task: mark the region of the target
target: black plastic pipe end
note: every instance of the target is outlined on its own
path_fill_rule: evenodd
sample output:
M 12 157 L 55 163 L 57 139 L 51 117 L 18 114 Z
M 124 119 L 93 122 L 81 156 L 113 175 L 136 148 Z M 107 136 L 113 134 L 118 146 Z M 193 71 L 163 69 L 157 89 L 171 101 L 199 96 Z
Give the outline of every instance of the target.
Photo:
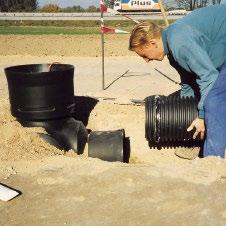
M 125 132 L 122 128 L 122 130 L 110 131 L 99 131 L 91 132 L 89 136 L 88 143 L 88 156 L 94 158 L 98 158 L 102 160 L 112 162 L 116 162 L 116 161 L 128 163 L 129 162 L 130 152 L 130 142 L 129 138 L 125 137 Z
M 188 128 L 194 119 L 198 117 L 198 113 L 197 108 L 198 101 L 193 97 L 181 97 L 177 95 L 168 96 L 159 96 L 150 96 L 145 99 L 145 136 L 147 140 L 151 143 L 158 144 L 173 142 L 186 142 L 192 139 L 193 132 L 187 132 L 187 128 Z

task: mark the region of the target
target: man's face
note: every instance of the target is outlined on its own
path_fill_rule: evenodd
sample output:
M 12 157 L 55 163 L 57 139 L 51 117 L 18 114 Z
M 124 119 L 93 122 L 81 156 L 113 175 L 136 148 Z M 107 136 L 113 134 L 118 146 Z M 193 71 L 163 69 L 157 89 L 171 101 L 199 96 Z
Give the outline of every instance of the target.
M 163 60 L 165 53 L 164 55 L 164 50 L 160 44 L 159 41 L 153 40 L 155 41 L 152 41 L 147 45 L 140 47 L 135 48 L 134 51 L 147 62 L 154 60 L 161 61 Z

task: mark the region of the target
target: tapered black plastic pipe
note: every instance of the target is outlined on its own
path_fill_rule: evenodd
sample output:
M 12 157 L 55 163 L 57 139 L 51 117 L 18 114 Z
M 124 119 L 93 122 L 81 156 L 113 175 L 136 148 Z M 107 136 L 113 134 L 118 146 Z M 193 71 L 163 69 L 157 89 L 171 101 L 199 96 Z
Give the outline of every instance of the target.
M 101 159 L 105 161 L 114 162 L 116 161 L 128 163 L 129 162 L 130 152 L 130 141 L 128 137 L 125 137 L 125 132 L 122 128 L 122 130 L 108 131 L 94 131 L 90 133 L 88 141 L 88 156 L 93 158 L 97 158 Z
M 187 132 L 187 129 L 190 125 L 194 119 L 198 117 L 197 106 L 198 103 L 196 98 L 190 97 L 181 97 L 177 95 L 175 96 L 151 96 L 145 99 L 145 134 L 146 138 L 149 142 L 159 144 L 163 143 L 176 142 L 185 142 L 191 140 L 193 133 L 191 132 Z

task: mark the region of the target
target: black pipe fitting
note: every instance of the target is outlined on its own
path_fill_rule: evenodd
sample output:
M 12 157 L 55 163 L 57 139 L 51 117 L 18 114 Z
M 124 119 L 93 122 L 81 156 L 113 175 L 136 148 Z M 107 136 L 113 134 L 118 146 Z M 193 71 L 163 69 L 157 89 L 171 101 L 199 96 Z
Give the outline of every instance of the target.
M 22 126 L 27 127 L 41 127 L 45 129 L 48 134 L 39 134 L 41 138 L 42 138 L 50 144 L 62 150 L 66 151 L 73 150 L 78 154 L 83 154 L 88 138 L 88 132 L 86 128 L 82 122 L 75 120 L 72 116 L 67 118 L 52 120 L 40 121 L 34 122 L 36 121 L 25 121 L 20 119 L 18 120 Z
M 88 141 L 88 156 L 93 158 L 97 158 L 101 159 L 105 161 L 113 162 L 117 161 L 127 163 L 129 162 L 130 154 L 130 141 L 128 137 L 125 137 L 125 133 L 124 129 L 120 129 L 122 130 L 108 131 L 94 131 L 90 133 Z
M 195 118 L 199 117 L 198 116 L 197 106 L 198 102 L 194 97 L 181 97 L 177 95 L 167 96 L 159 96 L 150 96 L 145 99 L 145 136 L 148 141 L 155 144 L 162 144 L 172 142 L 186 142 L 192 139 L 193 132 L 187 132 L 187 129 Z
M 88 137 L 88 133 L 83 123 L 74 119 L 72 116 L 75 110 L 74 93 L 74 85 L 73 81 L 74 77 L 74 66 L 67 64 L 32 64 L 30 65 L 21 65 L 5 68 L 5 73 L 7 78 L 11 111 L 12 115 L 25 127 L 41 127 L 45 128 L 48 134 L 39 134 L 43 139 L 55 146 L 66 151 L 73 149 L 78 154 L 82 154 L 84 150 Z
M 9 94 L 9 98 L 11 106 L 11 112 L 14 117 L 29 121 L 37 121 L 50 120 L 69 116 L 70 117 L 73 112 L 75 107 L 74 102 L 74 87 L 73 83 L 74 73 L 74 66 L 66 64 L 32 64 L 30 65 L 21 65 L 5 68 L 5 73 L 7 78 Z

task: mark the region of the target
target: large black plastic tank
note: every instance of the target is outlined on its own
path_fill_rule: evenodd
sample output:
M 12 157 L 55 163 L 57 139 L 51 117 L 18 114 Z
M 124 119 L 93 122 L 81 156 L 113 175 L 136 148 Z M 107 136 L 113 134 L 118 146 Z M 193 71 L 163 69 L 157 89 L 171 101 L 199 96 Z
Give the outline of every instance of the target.
M 9 96 L 11 107 L 11 112 L 13 116 L 21 120 L 32 121 L 42 121 L 70 116 L 74 109 L 74 85 L 73 81 L 74 77 L 74 66 L 67 64 L 55 64 L 51 66 L 50 64 L 34 64 L 30 65 L 22 65 L 5 68 L 5 72 L 8 83 Z

